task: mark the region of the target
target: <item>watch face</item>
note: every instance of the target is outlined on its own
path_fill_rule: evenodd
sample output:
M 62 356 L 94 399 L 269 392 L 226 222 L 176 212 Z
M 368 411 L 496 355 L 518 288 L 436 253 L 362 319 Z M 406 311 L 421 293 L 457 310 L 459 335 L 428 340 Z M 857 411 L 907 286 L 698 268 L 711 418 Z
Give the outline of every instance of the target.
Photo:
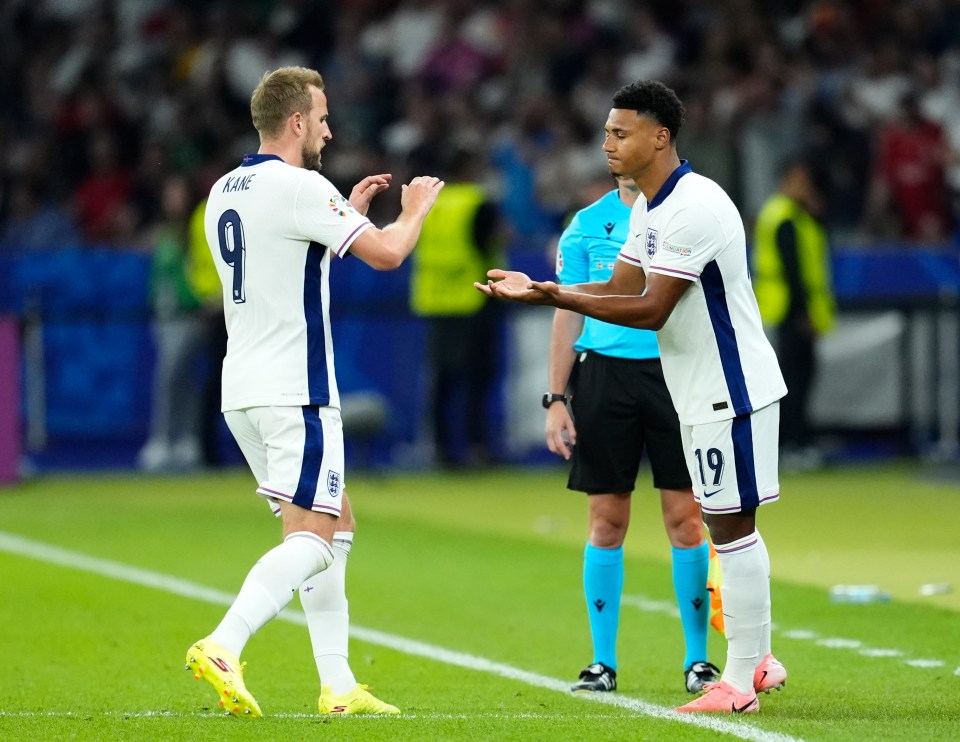
M 542 404 L 544 408 L 549 408 L 553 402 L 558 401 L 566 402 L 564 395 L 559 394 L 545 393 L 542 399 Z

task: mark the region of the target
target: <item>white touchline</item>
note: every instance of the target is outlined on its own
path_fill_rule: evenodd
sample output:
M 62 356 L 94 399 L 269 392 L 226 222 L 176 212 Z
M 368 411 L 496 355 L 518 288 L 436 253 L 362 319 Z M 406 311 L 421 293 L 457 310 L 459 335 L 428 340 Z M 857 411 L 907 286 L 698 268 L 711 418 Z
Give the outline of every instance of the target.
M 904 651 L 897 649 L 864 647 L 862 641 L 838 637 L 821 637 L 817 632 L 807 629 L 783 629 L 775 624 L 771 627 L 775 632 L 788 639 L 813 642 L 818 646 L 829 649 L 840 649 L 857 650 L 860 655 L 873 658 L 897 658 L 907 666 L 924 669 L 932 669 L 944 667 L 946 662 L 940 659 L 916 658 L 907 657 Z M 652 599 L 642 595 L 632 595 L 624 594 L 621 600 L 622 604 L 644 611 L 662 613 L 679 618 L 679 611 L 675 603 Z M 954 674 L 960 677 L 960 666 Z
M 568 682 L 483 658 L 352 624 L 350 631 L 352 636 L 362 641 L 392 649 L 399 652 L 476 671 L 483 672 L 572 696 L 587 701 L 607 704 L 630 710 L 645 716 L 696 726 L 754 742 L 802 742 L 797 738 L 784 734 L 764 731 L 748 724 L 711 716 L 677 713 L 673 709 L 617 694 L 571 694 Z M 235 595 L 187 580 L 66 549 L 13 534 L 0 531 L 0 550 L 64 567 L 83 571 L 209 603 L 228 606 L 233 602 Z M 306 623 L 302 611 L 286 609 L 279 615 L 279 619 L 302 625 Z

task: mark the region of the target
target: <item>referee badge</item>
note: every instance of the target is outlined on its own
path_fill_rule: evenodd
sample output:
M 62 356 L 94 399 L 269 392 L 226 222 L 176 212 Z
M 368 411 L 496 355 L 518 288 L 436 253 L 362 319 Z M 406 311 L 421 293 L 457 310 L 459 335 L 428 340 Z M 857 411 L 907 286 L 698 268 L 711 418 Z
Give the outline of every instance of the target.
M 332 470 L 328 470 L 328 474 L 327 483 L 328 491 L 331 497 L 336 497 L 340 494 L 341 484 L 341 476 L 339 473 Z
M 657 230 L 648 227 L 646 234 L 645 246 L 648 257 L 652 258 L 657 250 L 657 238 L 658 234 Z

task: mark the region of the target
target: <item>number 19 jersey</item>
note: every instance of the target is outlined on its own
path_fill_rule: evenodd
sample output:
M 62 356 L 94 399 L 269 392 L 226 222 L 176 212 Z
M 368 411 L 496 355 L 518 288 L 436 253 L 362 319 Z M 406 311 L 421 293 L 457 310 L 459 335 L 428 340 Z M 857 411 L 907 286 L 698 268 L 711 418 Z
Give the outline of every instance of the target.
M 210 191 L 204 218 L 205 232 L 222 285 L 228 344 L 223 366 L 222 411 L 268 406 L 295 406 L 314 405 L 339 407 L 329 313 L 329 274 L 331 253 L 343 258 L 356 237 L 373 225 L 366 217 L 358 213 L 326 178 L 316 172 L 289 165 L 274 155 L 245 155 L 241 165 L 218 180 Z
M 685 159 L 649 202 L 640 197 L 631 211 L 630 234 L 618 258 L 641 267 L 647 275 L 658 273 L 692 282 L 657 335 L 665 379 L 683 425 L 700 425 L 748 414 L 780 399 L 787 392 L 774 350 L 765 335 L 749 275 L 743 222 L 734 204 L 718 184 L 693 172 Z

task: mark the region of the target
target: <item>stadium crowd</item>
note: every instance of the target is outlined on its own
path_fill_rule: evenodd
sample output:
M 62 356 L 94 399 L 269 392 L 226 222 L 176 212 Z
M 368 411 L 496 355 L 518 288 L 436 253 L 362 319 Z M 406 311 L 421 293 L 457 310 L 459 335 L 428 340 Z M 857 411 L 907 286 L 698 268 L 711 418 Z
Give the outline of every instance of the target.
M 660 79 L 675 88 L 688 105 L 679 153 L 729 191 L 749 224 L 776 183 L 777 163 L 800 149 L 815 156 L 829 207 L 826 224 L 837 239 L 945 243 L 954 238 L 960 183 L 960 3 L 955 0 L 688 0 L 669 4 L 611 0 L 203 0 L 9 0 L 0 5 L 0 96 L 0 250 L 41 249 L 86 244 L 148 249 L 150 228 L 162 218 L 160 192 L 170 174 L 187 175 L 199 201 L 213 178 L 257 146 L 249 124 L 248 96 L 264 71 L 286 63 L 312 66 L 323 72 L 332 105 L 333 151 L 324 171 L 342 190 L 369 173 L 393 171 L 397 183 L 437 169 L 449 148 L 468 148 L 486 161 L 485 179 L 498 195 L 512 230 L 513 249 L 545 250 L 568 214 L 610 187 L 599 139 L 612 94 L 621 84 L 643 78 Z M 397 205 L 384 197 L 371 214 L 394 213 Z

